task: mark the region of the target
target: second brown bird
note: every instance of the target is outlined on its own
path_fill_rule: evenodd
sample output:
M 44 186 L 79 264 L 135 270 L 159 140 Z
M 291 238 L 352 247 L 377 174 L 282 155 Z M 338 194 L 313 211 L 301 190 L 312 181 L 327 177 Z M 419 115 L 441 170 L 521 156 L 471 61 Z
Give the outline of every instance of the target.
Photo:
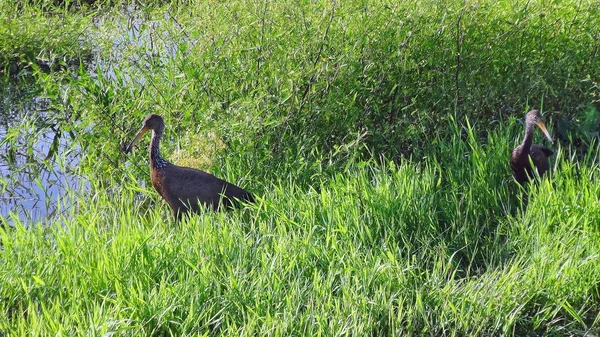
M 552 144 L 552 139 L 543 122 L 540 114 L 538 110 L 530 110 L 526 116 L 525 123 L 525 135 L 522 142 L 512 151 L 510 159 L 510 165 L 515 179 L 519 184 L 524 185 L 530 180 L 534 178 L 534 167 L 541 178 L 549 168 L 549 157 L 555 152 L 542 145 L 533 144 L 533 134 L 534 124 L 539 127 L 547 138 Z M 533 168 L 530 162 L 530 158 L 533 164 Z

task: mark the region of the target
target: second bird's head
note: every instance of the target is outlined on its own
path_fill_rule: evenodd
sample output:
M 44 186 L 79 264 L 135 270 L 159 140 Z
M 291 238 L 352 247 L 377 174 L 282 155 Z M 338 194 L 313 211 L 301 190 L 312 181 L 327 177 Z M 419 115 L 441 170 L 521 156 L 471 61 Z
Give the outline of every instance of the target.
M 553 143 L 553 141 L 542 120 L 541 114 L 540 114 L 539 110 L 533 110 L 529 111 L 526 117 L 526 125 L 531 125 L 535 124 L 539 127 L 550 142 Z
M 162 131 L 164 127 L 164 122 L 163 118 L 159 115 L 153 114 L 149 114 L 144 120 L 142 124 L 142 128 L 138 132 L 134 139 L 122 150 L 126 153 L 130 152 L 134 146 L 145 133 L 153 129 L 155 132 Z

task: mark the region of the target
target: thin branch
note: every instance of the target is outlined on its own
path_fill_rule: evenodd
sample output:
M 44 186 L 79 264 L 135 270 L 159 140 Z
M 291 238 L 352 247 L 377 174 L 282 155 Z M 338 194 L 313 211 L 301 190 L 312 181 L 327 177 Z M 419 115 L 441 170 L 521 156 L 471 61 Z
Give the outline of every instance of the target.
M 333 20 L 336 8 L 336 4 L 335 1 L 332 1 L 332 8 L 330 14 L 329 21 L 320 43 L 318 51 L 313 61 L 313 73 L 311 77 L 307 83 L 306 82 L 304 93 L 303 93 L 299 109 L 297 110 L 301 111 L 303 107 L 306 102 L 306 98 L 311 87 L 314 82 L 316 75 L 314 71 L 321 57 L 322 51 L 328 36 L 329 31 Z

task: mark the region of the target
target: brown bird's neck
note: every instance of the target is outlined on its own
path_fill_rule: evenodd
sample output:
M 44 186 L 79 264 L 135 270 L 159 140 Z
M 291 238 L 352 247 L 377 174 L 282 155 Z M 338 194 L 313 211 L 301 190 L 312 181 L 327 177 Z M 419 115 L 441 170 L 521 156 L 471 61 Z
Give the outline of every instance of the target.
M 159 169 L 164 167 L 167 165 L 167 161 L 161 157 L 159 148 L 160 140 L 162 136 L 162 130 L 157 131 L 153 130 L 152 133 L 152 137 L 150 145 L 150 165 L 154 168 Z

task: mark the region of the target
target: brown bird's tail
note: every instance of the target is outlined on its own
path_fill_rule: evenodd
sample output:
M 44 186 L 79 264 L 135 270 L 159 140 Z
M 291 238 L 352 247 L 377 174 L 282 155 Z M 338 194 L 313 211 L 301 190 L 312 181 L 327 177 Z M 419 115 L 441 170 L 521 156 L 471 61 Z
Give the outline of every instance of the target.
M 230 195 L 229 197 L 225 197 L 221 199 L 222 206 L 223 206 L 227 209 L 233 208 L 234 207 L 239 206 L 240 203 L 244 202 L 249 203 L 253 203 L 255 202 L 255 198 L 253 194 L 242 189 L 239 189 L 237 195 Z
M 249 192 L 246 191 L 243 197 L 243 200 L 249 203 L 253 203 L 255 202 L 255 198 L 253 194 Z

